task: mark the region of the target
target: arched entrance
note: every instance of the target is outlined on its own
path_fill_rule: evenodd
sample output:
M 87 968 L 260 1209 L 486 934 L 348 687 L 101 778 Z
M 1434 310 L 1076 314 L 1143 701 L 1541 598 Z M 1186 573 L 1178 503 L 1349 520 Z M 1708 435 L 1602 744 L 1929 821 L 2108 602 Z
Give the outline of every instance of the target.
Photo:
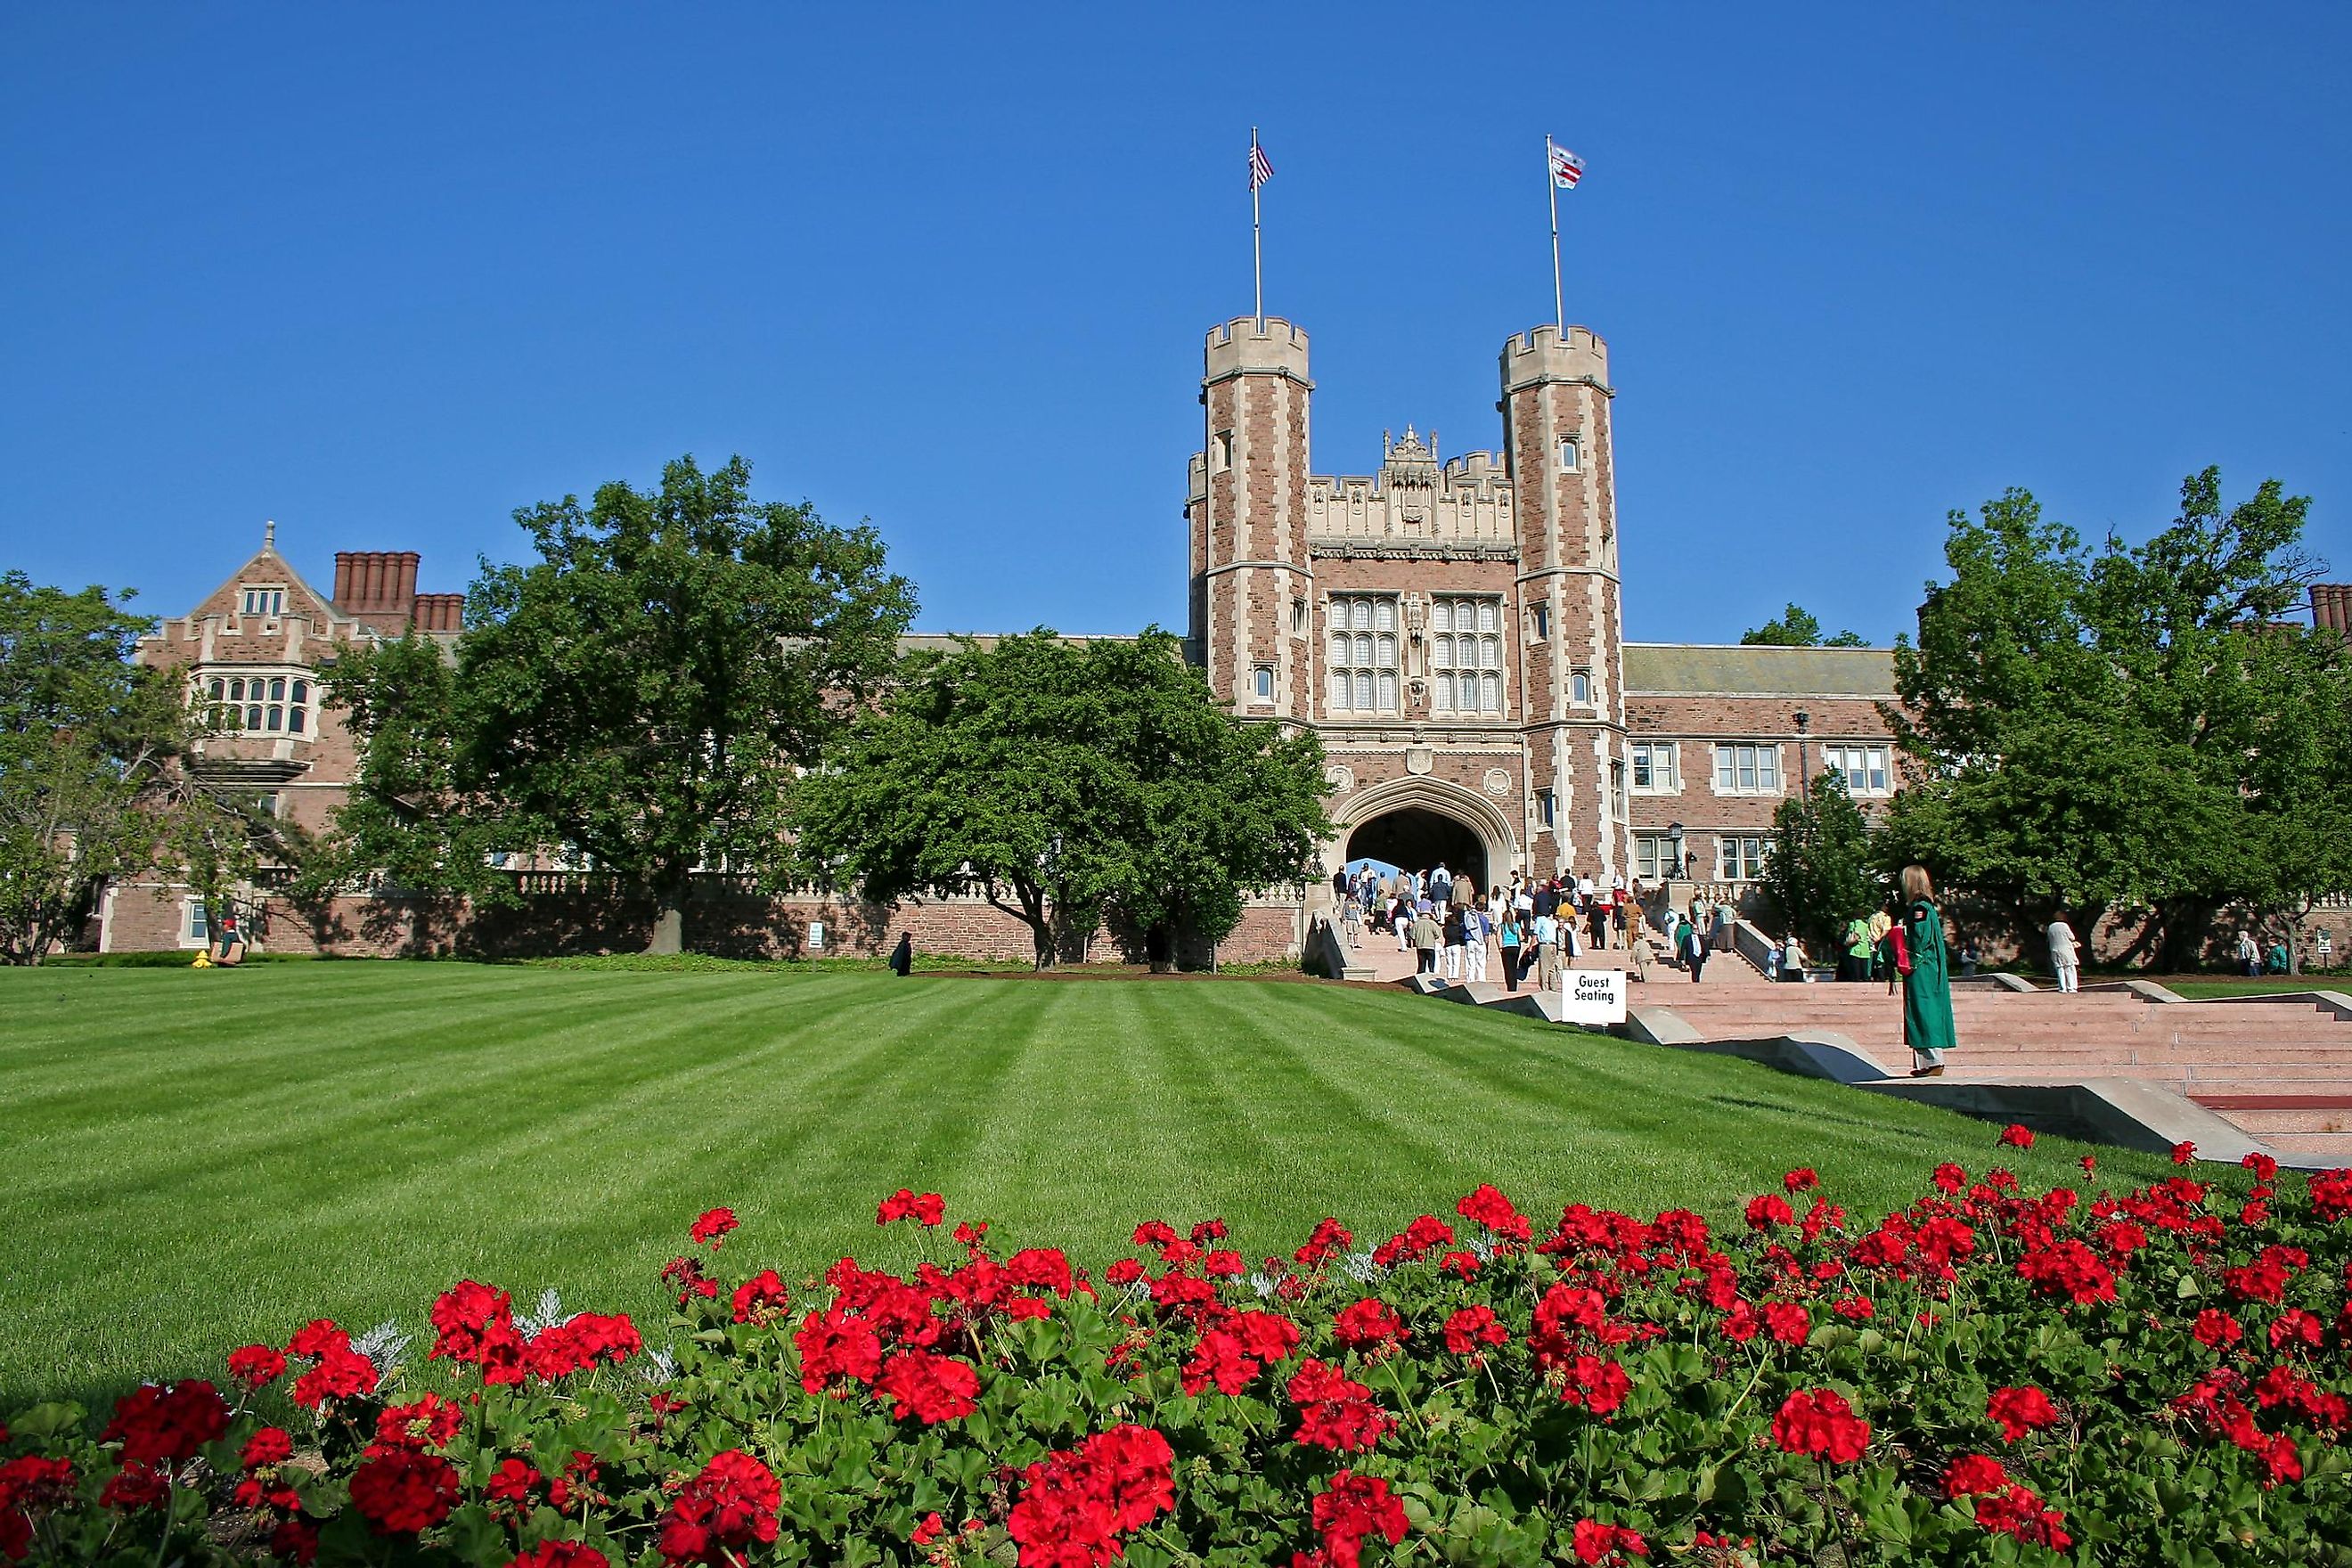
M 1348 836 L 1344 860 L 1350 864 L 1363 858 L 1419 873 L 1443 863 L 1457 879 L 1467 875 L 1475 888 L 1489 887 L 1487 849 L 1477 832 L 1461 821 L 1426 807 L 1409 806 L 1381 814 L 1356 826 Z

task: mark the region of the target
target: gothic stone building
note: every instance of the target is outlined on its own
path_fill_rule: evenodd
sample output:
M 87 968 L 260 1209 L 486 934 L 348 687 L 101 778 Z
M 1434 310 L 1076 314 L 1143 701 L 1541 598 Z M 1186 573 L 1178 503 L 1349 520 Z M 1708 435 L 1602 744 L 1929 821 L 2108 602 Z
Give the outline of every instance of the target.
M 1887 651 L 1650 644 L 1624 640 L 1607 345 L 1587 329 L 1542 327 L 1507 341 L 1500 355 L 1501 449 L 1445 459 L 1409 427 L 1371 476 L 1318 475 L 1310 453 L 1312 382 L 1306 333 L 1280 318 L 1241 318 L 1208 334 L 1202 385 L 1203 447 L 1190 462 L 1191 641 L 1215 692 L 1242 712 L 1316 729 L 1329 752 L 1334 865 L 1365 857 L 1421 868 L 1441 859 L 1494 884 L 1511 873 L 1658 882 L 1686 855 L 1693 873 L 1737 897 L 1757 875 L 1774 806 L 1811 771 L 1833 766 L 1865 804 L 1892 793 L 1889 734 L 1877 705 L 1894 695 Z
M 1512 872 L 1657 881 L 1685 854 L 1694 877 L 1737 899 L 1758 874 L 1774 806 L 1812 770 L 1834 766 L 1865 804 L 1892 793 L 1891 747 L 1877 705 L 1894 694 L 1886 651 L 1630 643 L 1623 638 L 1607 346 L 1587 329 L 1542 327 L 1506 342 L 1500 359 L 1501 449 L 1444 459 L 1409 427 L 1371 476 L 1319 476 L 1312 467 L 1308 339 L 1285 320 L 1242 318 L 1209 333 L 1201 393 L 1203 445 L 1189 465 L 1190 646 L 1216 694 L 1241 713 L 1316 729 L 1329 752 L 1334 865 L 1363 856 L 1418 867 L 1439 861 L 1496 883 Z M 343 797 L 357 755 L 338 711 L 323 703 L 318 668 L 340 646 L 410 632 L 455 639 L 462 596 L 419 593 L 415 552 L 340 552 L 331 595 L 308 585 L 266 538 L 263 549 L 185 616 L 164 621 L 141 657 L 185 670 L 194 689 L 236 715 L 236 727 L 206 743 L 199 766 L 257 793 L 268 808 L 316 832 Z M 637 947 L 651 914 L 600 896 L 593 877 L 537 866 L 526 871 L 526 914 L 451 927 L 387 892 L 300 914 L 265 894 L 256 900 L 263 946 L 355 951 Z M 752 953 L 878 947 L 908 929 L 925 950 L 1018 960 L 1028 953 L 1026 930 L 977 900 L 926 900 L 886 911 L 814 900 L 755 900 L 718 889 L 689 919 L 690 942 Z M 183 887 L 151 881 L 108 890 L 98 941 L 110 951 L 202 946 L 205 913 Z M 1312 891 L 1255 900 L 1223 954 L 1235 961 L 1296 952 L 1316 903 Z

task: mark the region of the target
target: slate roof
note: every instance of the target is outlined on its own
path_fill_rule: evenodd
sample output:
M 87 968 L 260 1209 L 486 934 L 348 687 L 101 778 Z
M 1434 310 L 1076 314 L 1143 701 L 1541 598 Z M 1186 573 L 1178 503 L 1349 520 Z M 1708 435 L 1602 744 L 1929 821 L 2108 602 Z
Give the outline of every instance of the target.
M 1839 648 L 1634 643 L 1623 644 L 1623 683 L 1629 695 L 1754 695 L 1886 699 L 1895 697 L 1892 650 L 1881 648 Z

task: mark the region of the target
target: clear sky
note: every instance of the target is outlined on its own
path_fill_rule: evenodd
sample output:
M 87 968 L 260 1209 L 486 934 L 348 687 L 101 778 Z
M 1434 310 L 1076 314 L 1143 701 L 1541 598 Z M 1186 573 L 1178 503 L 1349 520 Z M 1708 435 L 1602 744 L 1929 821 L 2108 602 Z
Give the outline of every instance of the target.
M 1569 313 L 1612 345 L 1628 631 L 1638 639 L 1730 641 L 1792 598 L 1879 641 L 1908 626 L 1950 510 L 2022 485 L 2086 532 L 2140 535 L 2168 520 L 2183 473 L 2218 462 L 2233 497 L 2267 474 L 2315 499 L 2315 548 L 2352 577 L 2352 5 L 2023 5 L 1037 7 L 585 4 L 554 5 L 11 5 L 0 21 L 0 562 L 49 582 L 138 585 L 150 613 L 176 613 L 236 566 L 274 516 L 284 552 L 325 587 L 336 549 L 420 549 L 426 589 L 464 588 L 478 557 L 519 553 L 514 508 L 621 477 L 645 485 L 674 454 L 750 458 L 761 493 L 877 523 L 921 593 L 923 628 L 1122 630 L 1184 620 L 1182 493 L 1205 329 L 1251 309 L 1245 139 L 1256 121 L 1277 173 L 1265 194 L 1266 304 L 1313 334 L 1318 470 L 1370 472 L 1383 427 L 1435 429 L 1444 454 L 1498 445 L 1496 353 L 1552 307 L 1540 142 L 1549 131 L 1587 160 L 1583 187 L 1562 197 Z

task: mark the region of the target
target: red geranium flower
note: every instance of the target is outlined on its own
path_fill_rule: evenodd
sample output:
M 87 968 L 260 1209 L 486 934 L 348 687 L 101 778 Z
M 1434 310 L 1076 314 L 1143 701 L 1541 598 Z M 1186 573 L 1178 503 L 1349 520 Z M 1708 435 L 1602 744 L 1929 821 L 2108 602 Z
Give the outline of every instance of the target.
M 772 1542 L 778 1536 L 781 1487 L 773 1474 L 759 1459 L 739 1449 L 728 1449 L 712 1458 L 697 1476 L 687 1482 L 661 1517 L 657 1546 L 666 1563 L 739 1563 L 751 1542 Z
M 1644 1557 L 1648 1555 L 1647 1542 L 1643 1536 L 1632 1529 L 1584 1519 L 1575 1525 L 1572 1536 L 1573 1548 L 1580 1561 L 1588 1564 L 1598 1564 L 1621 1553 L 1627 1556 Z
M 1376 1298 L 1363 1298 L 1335 1315 L 1333 1324 L 1334 1337 L 1345 1347 L 1360 1351 L 1373 1351 L 1406 1337 L 1404 1322 L 1388 1305 Z
M 2176 1165 L 2185 1165 L 2192 1162 L 2195 1157 L 2196 1145 L 2192 1141 L 2184 1141 L 2175 1144 L 2171 1151 L 2171 1159 Z
M 908 1188 L 901 1188 L 882 1202 L 877 1208 L 877 1226 L 911 1218 L 927 1228 L 941 1224 L 944 1216 L 944 1202 L 940 1194 L 935 1193 L 918 1194 Z
M 1521 1241 L 1528 1240 L 1531 1235 L 1531 1221 L 1518 1212 L 1507 1197 L 1492 1184 L 1483 1184 L 1457 1203 L 1457 1212 L 1461 1216 L 1482 1225 L 1496 1235 Z
M 1294 1440 L 1301 1446 L 1327 1447 L 1338 1452 L 1349 1452 L 1371 1448 L 1394 1423 L 1371 1399 L 1371 1389 L 1318 1360 L 1307 1359 L 1288 1381 L 1287 1394 L 1299 1409 L 1301 1424 Z
M 2014 1444 L 2032 1431 L 2047 1426 L 2058 1420 L 2057 1411 L 2046 1393 L 2035 1385 L 1995 1388 L 1989 1400 L 1987 1416 L 2001 1426 L 2005 1441 Z
M 1493 1345 L 1507 1342 L 1510 1336 L 1508 1331 L 1496 1317 L 1492 1309 L 1484 1305 L 1473 1305 L 1457 1310 L 1448 1319 L 1443 1330 L 1448 1350 L 1457 1355 L 1470 1356 L 1478 1353 L 1479 1345 Z
M 698 1244 L 709 1245 L 715 1248 L 722 1244 L 725 1237 L 740 1227 L 740 1222 L 731 1208 L 722 1206 L 709 1209 L 698 1216 L 690 1227 L 690 1238 Z
M 1173 1451 L 1157 1430 L 1129 1425 L 1095 1435 L 1070 1450 L 1051 1455 L 1022 1471 L 1022 1486 L 1006 1519 L 1006 1530 L 1017 1545 L 1020 1568 L 1095 1568 L 1124 1556 L 1120 1533 L 1139 1529 L 1174 1504 Z
M 258 1389 L 284 1373 L 288 1364 L 286 1356 L 268 1344 L 252 1344 L 231 1351 L 226 1363 L 228 1372 L 248 1389 Z
M 256 1430 L 247 1440 L 241 1451 L 240 1461 L 243 1468 L 252 1469 L 271 1466 L 284 1461 L 291 1456 L 292 1447 L 289 1435 L 279 1427 L 265 1426 Z
M 428 1448 L 444 1447 L 457 1433 L 463 1423 L 463 1410 L 451 1401 L 428 1392 L 411 1404 L 388 1407 L 380 1414 L 377 1426 L 377 1445 L 385 1447 Z
M 1788 1397 L 1772 1421 L 1772 1434 L 1779 1446 L 1791 1454 L 1818 1456 L 1836 1464 L 1859 1459 L 1870 1443 L 1871 1423 L 1856 1415 L 1845 1397 L 1830 1389 L 1796 1391 Z
M 1774 1193 L 1754 1197 L 1746 1207 L 1746 1221 L 1751 1229 L 1762 1231 L 1793 1223 L 1793 1211 L 1784 1197 Z
M 2000 1491 L 1977 1498 L 1974 1510 L 1979 1525 L 1990 1531 L 2010 1534 L 2024 1543 L 2043 1545 L 2053 1551 L 2062 1551 L 2072 1544 L 2073 1537 L 2063 1529 L 2063 1515 L 2044 1506 L 2043 1500 L 2026 1487 L 2013 1483 Z
M 2036 1138 L 2032 1131 L 2021 1124 L 2011 1124 L 2001 1132 L 1999 1142 L 2002 1144 L 2021 1150 L 2031 1150 Z
M 125 1464 L 174 1466 L 194 1457 L 201 1447 L 226 1434 L 228 1410 L 213 1383 L 194 1380 L 169 1386 L 145 1385 L 117 1402 L 113 1417 L 102 1434 L 101 1441 L 120 1441 Z
M 788 1302 L 788 1291 L 777 1272 L 771 1268 L 748 1279 L 735 1290 L 731 1300 L 733 1321 L 738 1323 L 764 1324 L 781 1316 Z
M 980 1383 L 974 1368 L 965 1361 L 920 1350 L 898 1352 L 887 1359 L 876 1383 L 877 1391 L 895 1401 L 895 1415 L 903 1420 L 911 1414 L 927 1426 L 955 1419 L 973 1412 Z
M 1812 1168 L 1798 1168 L 1785 1173 L 1782 1179 L 1784 1191 L 1791 1194 L 1811 1190 L 1819 1186 L 1819 1176 Z
M 348 1486 L 352 1505 L 378 1534 L 415 1534 L 442 1522 L 454 1509 L 460 1491 L 456 1468 L 442 1457 L 408 1448 L 385 1448 L 373 1451 L 352 1474 Z
M 585 1542 L 549 1539 L 514 1556 L 508 1568 L 612 1568 L 610 1558 L 602 1551 Z
M 1392 1495 L 1386 1481 L 1341 1469 L 1334 1474 L 1328 1489 L 1314 1497 L 1311 1512 L 1312 1521 L 1322 1541 L 1321 1558 L 1333 1568 L 1360 1568 L 1361 1542 L 1376 1533 L 1393 1545 L 1402 1541 L 1409 1525 L 1400 1500 Z

